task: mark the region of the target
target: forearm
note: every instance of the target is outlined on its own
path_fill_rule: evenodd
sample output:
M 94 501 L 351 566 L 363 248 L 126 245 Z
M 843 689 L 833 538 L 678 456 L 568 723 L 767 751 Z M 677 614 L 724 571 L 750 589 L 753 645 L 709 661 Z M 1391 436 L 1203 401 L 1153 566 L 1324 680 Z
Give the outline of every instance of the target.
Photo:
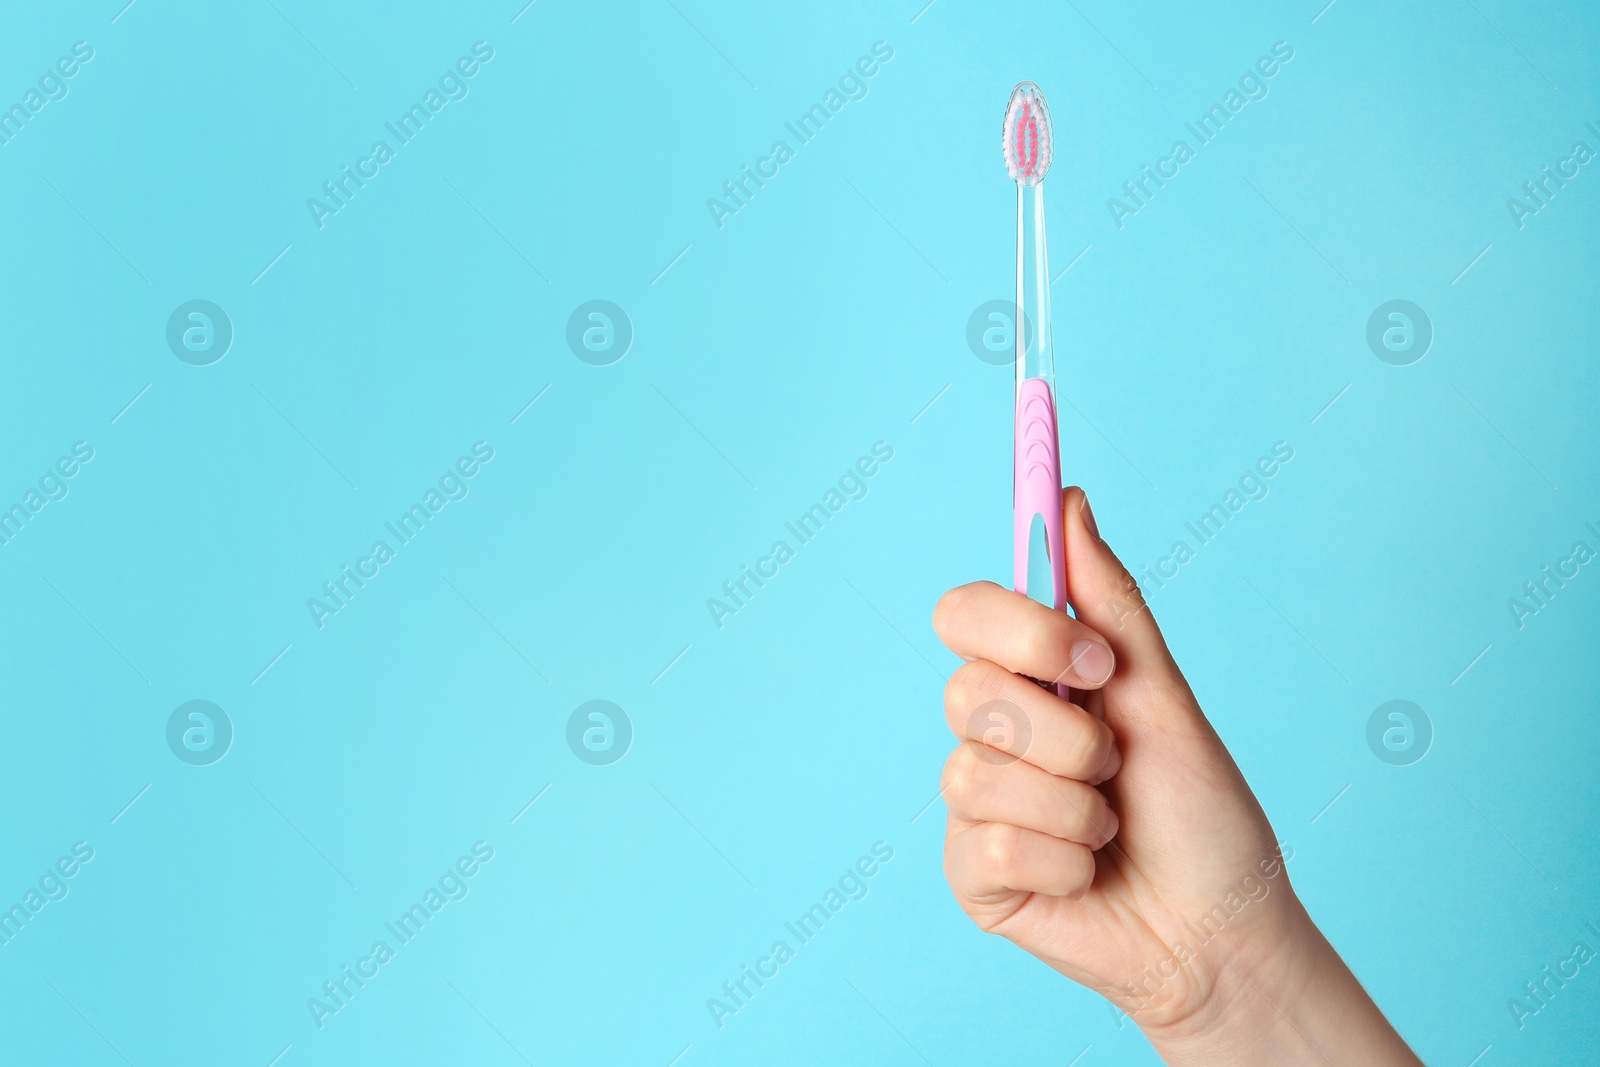
M 1223 971 L 1207 1004 L 1193 1016 L 1167 1028 L 1146 1028 L 1146 1036 L 1170 1067 L 1241 1067 L 1260 1064 L 1275 1067 L 1421 1067 L 1421 1063 L 1387 1021 L 1333 948 L 1296 901 L 1296 934 L 1284 943 L 1268 947 L 1263 957 Z

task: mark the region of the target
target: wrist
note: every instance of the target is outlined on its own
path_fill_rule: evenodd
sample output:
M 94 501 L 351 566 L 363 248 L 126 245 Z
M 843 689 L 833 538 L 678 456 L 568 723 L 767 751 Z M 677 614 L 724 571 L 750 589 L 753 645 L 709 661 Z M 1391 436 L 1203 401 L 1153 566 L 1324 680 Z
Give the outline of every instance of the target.
M 1251 946 L 1242 946 L 1218 965 L 1208 995 L 1185 1016 L 1140 1027 L 1165 1063 L 1187 1067 L 1267 1062 L 1279 1067 L 1351 1062 L 1375 1065 L 1420 1065 L 1298 901 L 1292 898 L 1282 928 Z
M 1297 900 L 1291 900 L 1283 924 L 1250 945 L 1238 945 L 1224 958 L 1215 962 L 1205 997 L 1180 1016 L 1141 1020 L 1141 1030 L 1168 1063 L 1207 1063 L 1193 1055 L 1200 1050 L 1217 1050 L 1237 1055 L 1261 1049 L 1260 1035 L 1283 1024 L 1276 1009 L 1285 1001 L 1298 1003 L 1312 984 L 1312 976 L 1323 967 L 1319 957 L 1332 950 Z M 1226 1056 L 1213 1062 L 1230 1062 Z

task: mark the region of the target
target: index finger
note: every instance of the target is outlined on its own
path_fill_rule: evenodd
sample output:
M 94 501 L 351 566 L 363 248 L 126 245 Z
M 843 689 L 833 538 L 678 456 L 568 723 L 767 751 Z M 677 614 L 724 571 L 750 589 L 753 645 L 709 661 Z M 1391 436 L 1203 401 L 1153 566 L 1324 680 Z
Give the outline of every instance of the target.
M 983 659 L 998 663 L 1013 673 L 1081 689 L 1097 689 L 1111 677 L 1116 662 L 1110 644 L 1094 630 L 1066 614 L 990 582 L 982 581 L 954 588 L 942 596 L 932 616 L 935 630 L 949 649 L 966 660 Z

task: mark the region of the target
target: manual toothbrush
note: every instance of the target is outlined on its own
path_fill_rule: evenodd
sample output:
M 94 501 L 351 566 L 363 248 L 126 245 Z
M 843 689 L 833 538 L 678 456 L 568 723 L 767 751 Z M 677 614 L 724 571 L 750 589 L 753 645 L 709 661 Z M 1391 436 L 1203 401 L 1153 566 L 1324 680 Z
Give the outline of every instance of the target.
M 1017 183 L 1017 251 L 1015 348 L 1014 521 L 1014 589 L 1058 610 L 1067 611 L 1061 476 L 1055 397 L 1048 266 L 1042 182 L 1053 158 L 1049 116 L 1041 90 L 1032 82 L 1022 82 L 1011 93 L 1003 126 L 1003 153 L 1009 176 Z M 1052 687 L 1065 698 L 1068 687 L 1057 684 Z

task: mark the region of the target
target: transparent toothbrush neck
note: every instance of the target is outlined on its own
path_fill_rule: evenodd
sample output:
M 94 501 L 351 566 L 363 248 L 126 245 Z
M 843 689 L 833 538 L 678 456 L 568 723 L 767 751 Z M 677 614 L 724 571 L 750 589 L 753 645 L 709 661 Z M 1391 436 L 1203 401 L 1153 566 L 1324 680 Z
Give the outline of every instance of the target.
M 1042 184 L 1018 185 L 1018 235 L 1017 302 L 1021 318 L 1016 324 L 1016 371 L 1018 389 L 1026 379 L 1042 378 L 1054 388 L 1055 373 L 1050 312 L 1049 274 Z

